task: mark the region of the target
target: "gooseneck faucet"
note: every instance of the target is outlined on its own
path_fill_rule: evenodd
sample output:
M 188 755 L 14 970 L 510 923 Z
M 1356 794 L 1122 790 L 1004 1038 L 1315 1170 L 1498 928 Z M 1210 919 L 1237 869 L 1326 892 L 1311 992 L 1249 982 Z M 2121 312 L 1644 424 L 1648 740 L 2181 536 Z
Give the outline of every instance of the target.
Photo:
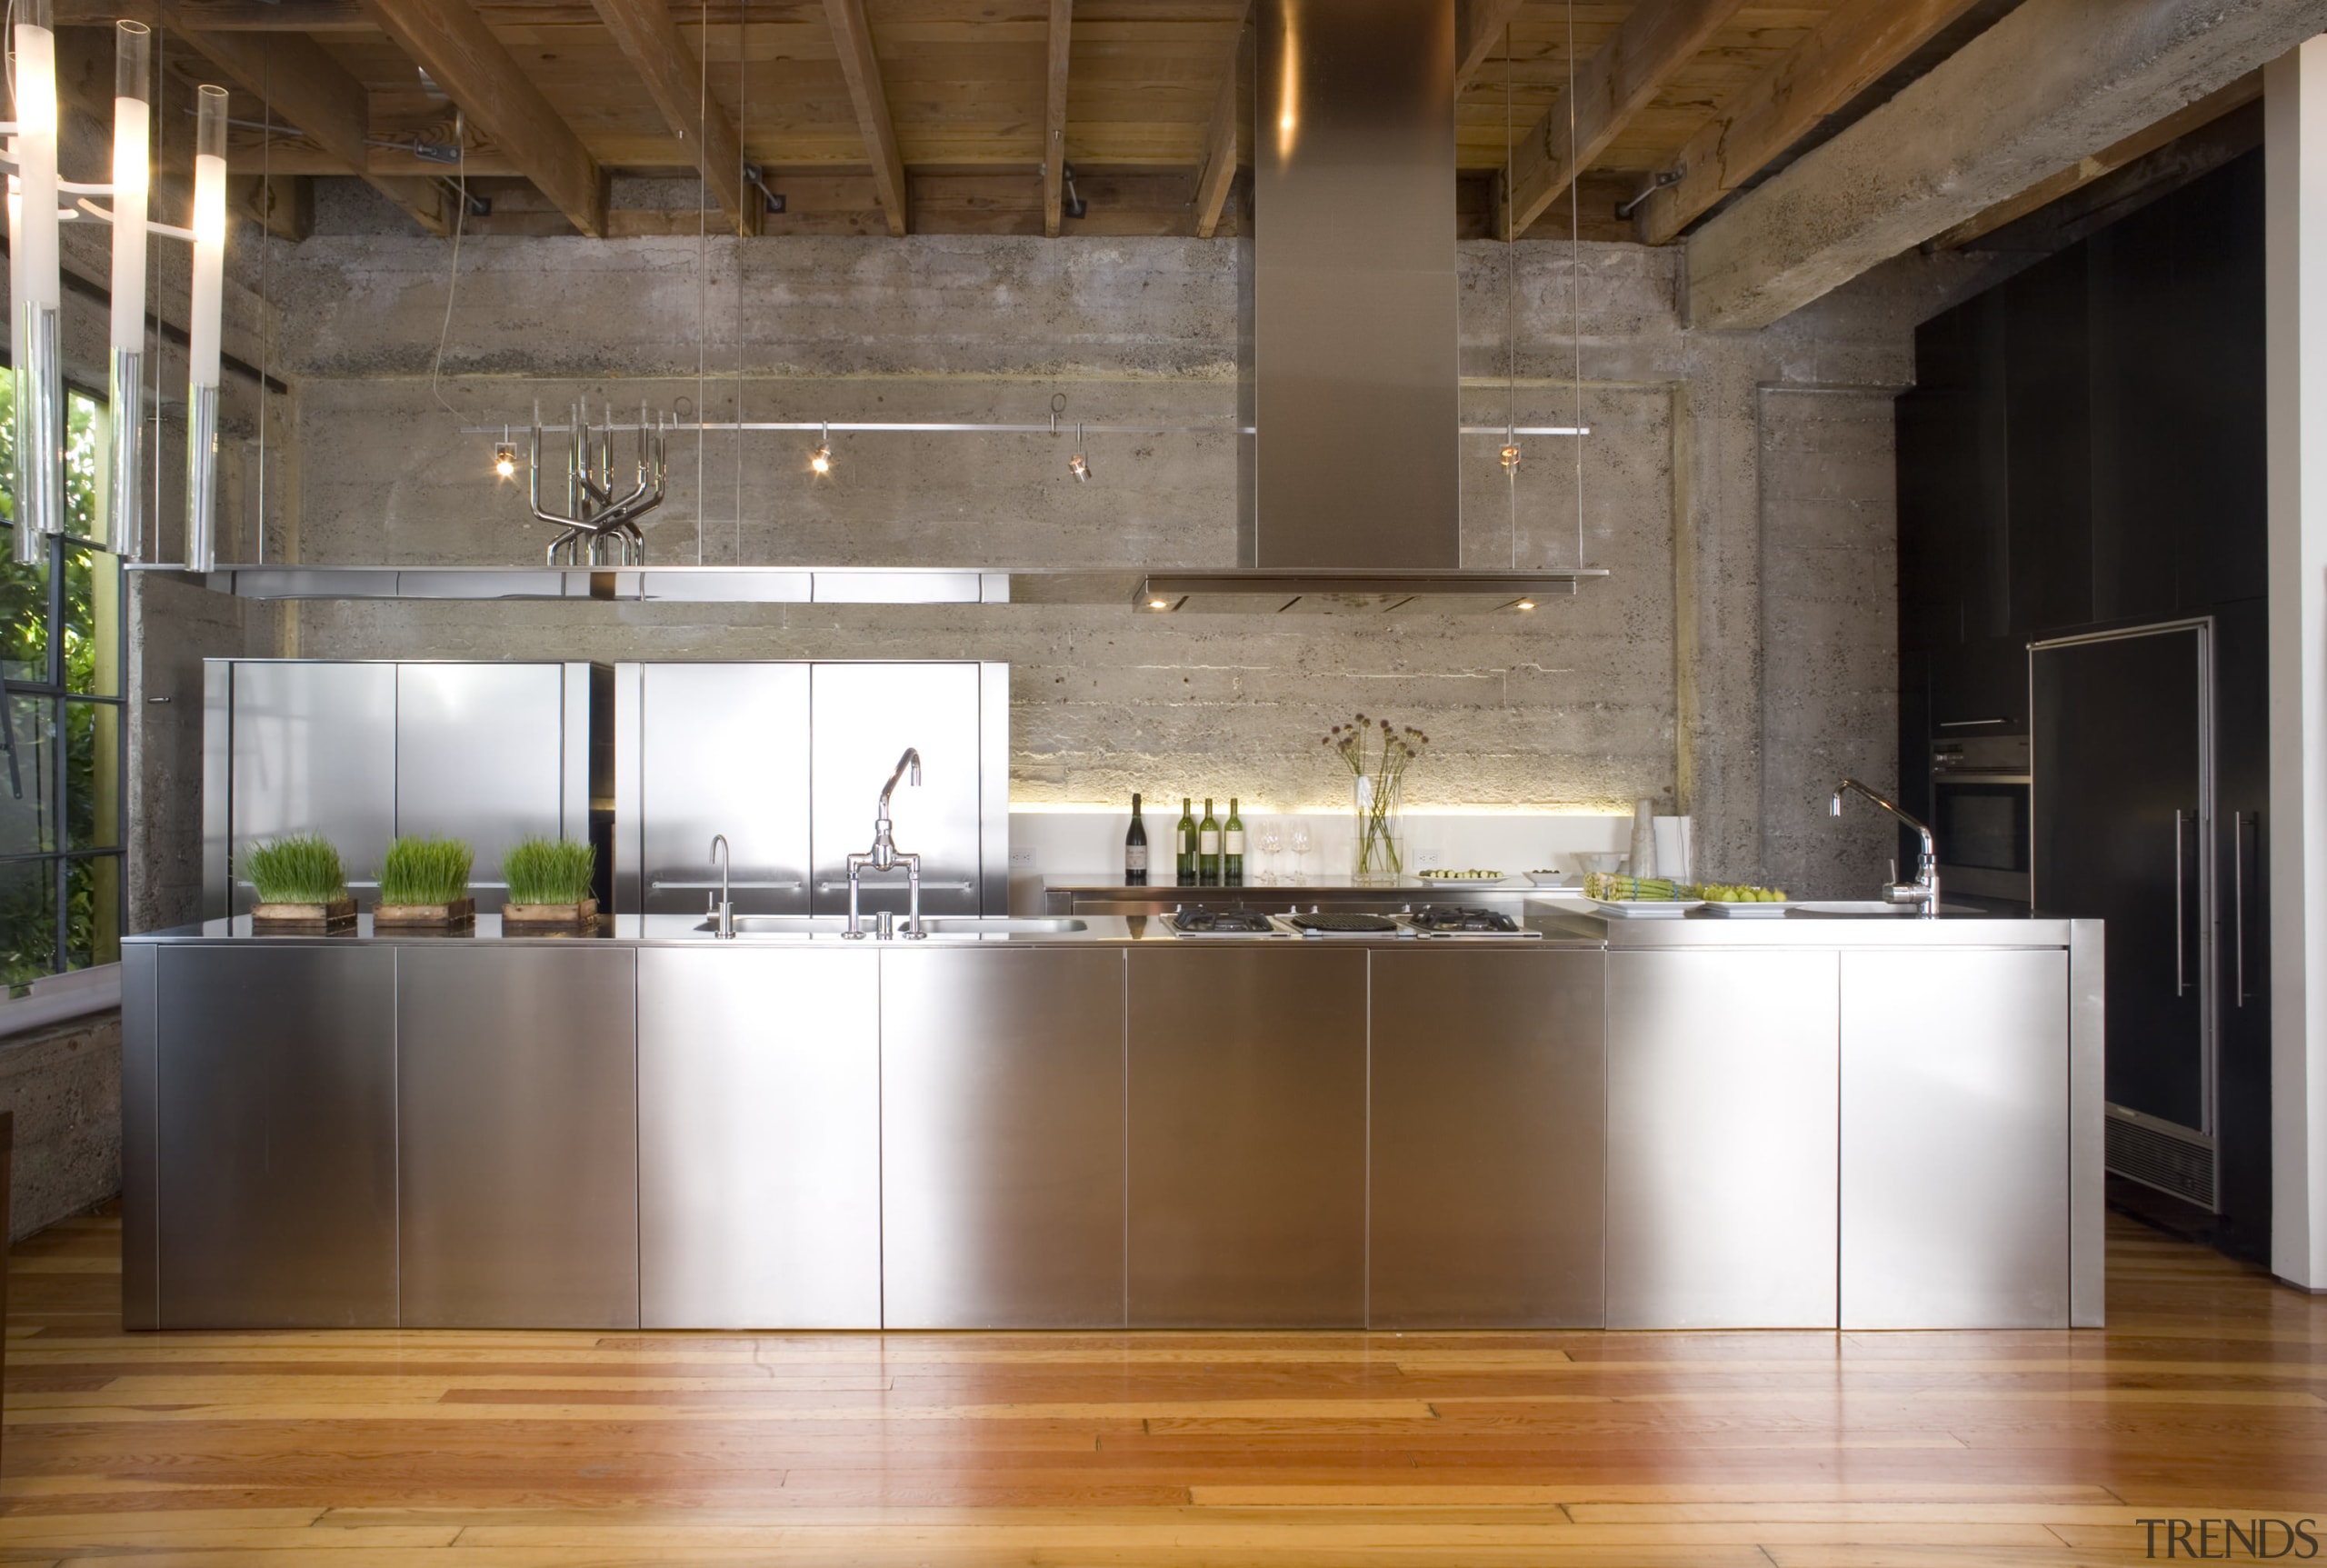
M 1921 848 L 1915 877 L 1912 883 L 1893 883 L 1884 885 L 1883 897 L 1886 902 L 1917 905 L 1923 917 L 1936 917 L 1940 904 L 1940 884 L 1934 837 L 1930 828 L 1884 796 L 1855 780 L 1845 777 L 1836 788 L 1830 802 L 1830 815 L 1841 816 L 1843 792 L 1854 791 L 1916 832 L 1920 835 Z
M 903 864 L 908 872 L 909 915 L 903 936 L 914 941 L 924 938 L 919 916 L 921 854 L 899 852 L 894 845 L 889 812 L 892 794 L 902 778 L 916 788 L 922 782 L 922 762 L 916 748 L 909 747 L 904 752 L 878 799 L 874 843 L 869 852 L 850 854 L 847 858 L 849 897 L 847 929 L 842 934 L 845 939 L 862 940 L 866 934 L 859 926 L 859 892 L 861 873 L 865 869 L 886 872 Z M 887 934 L 885 915 L 883 934 Z
M 731 940 L 736 936 L 730 887 L 731 852 L 729 844 L 724 834 L 717 834 L 712 840 L 710 852 L 717 864 L 720 875 L 719 896 L 712 911 L 714 935 L 717 939 Z

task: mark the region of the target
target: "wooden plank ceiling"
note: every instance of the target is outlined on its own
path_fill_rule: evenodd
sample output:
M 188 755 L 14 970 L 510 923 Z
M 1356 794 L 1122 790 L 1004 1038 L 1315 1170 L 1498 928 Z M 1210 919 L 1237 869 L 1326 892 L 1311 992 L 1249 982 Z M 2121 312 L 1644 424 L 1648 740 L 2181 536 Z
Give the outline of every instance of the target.
M 364 177 L 416 221 L 444 233 L 454 216 L 453 175 L 466 178 L 472 233 L 831 233 L 1233 234 L 1234 63 L 1248 0 L 58 0 L 59 25 L 91 28 L 131 14 L 161 25 L 172 95 L 202 79 L 228 83 L 238 119 L 296 126 L 298 134 L 236 130 L 232 160 L 240 174 Z M 1996 0 L 1460 0 L 1458 144 L 1463 232 L 1563 235 L 1670 242 L 1873 84 Z M 427 155 L 456 140 L 466 160 L 458 170 Z M 1653 189 L 1629 222 L 1615 208 Z

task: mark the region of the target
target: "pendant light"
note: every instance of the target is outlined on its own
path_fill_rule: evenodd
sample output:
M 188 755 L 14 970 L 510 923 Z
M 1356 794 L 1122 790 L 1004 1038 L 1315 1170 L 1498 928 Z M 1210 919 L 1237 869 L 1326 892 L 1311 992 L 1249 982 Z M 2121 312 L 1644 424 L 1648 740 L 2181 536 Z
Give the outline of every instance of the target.
M 140 463 L 143 420 L 143 371 L 150 183 L 149 155 L 151 31 L 145 24 L 125 19 L 117 23 L 113 168 L 108 469 L 99 546 L 117 553 L 136 554 L 143 515 L 143 473 Z
M 15 308 L 11 336 L 15 418 L 15 557 L 19 564 L 35 564 L 46 554 L 46 538 L 64 531 L 62 481 L 64 398 L 57 329 L 60 303 L 57 156 L 58 115 L 52 0 L 17 0 L 13 35 L 15 114 L 11 148 L 16 167 L 10 205 L 11 286 Z
M 205 573 L 215 567 L 215 470 L 221 357 L 220 346 L 225 213 L 227 91 L 222 86 L 205 85 L 198 89 L 193 223 L 192 306 L 188 348 L 186 568 Z

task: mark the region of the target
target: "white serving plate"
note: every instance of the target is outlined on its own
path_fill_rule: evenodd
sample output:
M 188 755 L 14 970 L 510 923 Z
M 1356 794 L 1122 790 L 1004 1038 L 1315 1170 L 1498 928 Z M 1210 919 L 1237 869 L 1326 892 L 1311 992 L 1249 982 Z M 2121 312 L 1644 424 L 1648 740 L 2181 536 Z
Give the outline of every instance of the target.
M 1781 917 L 1792 909 L 1802 906 L 1799 902 L 1739 902 L 1706 901 L 1706 906 L 1713 914 L 1728 918 L 1754 918 Z
M 1576 880 L 1569 874 L 1553 871 L 1543 872 L 1528 872 L 1523 874 L 1526 880 L 1534 886 L 1541 888 L 1557 888 L 1579 885 Z
M 1703 905 L 1703 900 L 1642 901 L 1612 901 L 1591 899 L 1586 901 L 1602 914 L 1621 918 L 1675 918 Z

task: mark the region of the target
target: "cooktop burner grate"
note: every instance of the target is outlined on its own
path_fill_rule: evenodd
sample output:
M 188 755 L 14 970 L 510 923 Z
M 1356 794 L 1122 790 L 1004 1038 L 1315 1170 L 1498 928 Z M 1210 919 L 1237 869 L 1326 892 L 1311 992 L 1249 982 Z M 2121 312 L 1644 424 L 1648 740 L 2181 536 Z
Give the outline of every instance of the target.
M 1270 934 L 1274 930 L 1268 916 L 1260 911 L 1249 908 L 1193 909 L 1182 908 L 1167 918 L 1173 928 L 1181 932 L 1202 934 Z
M 1415 912 L 1408 918 L 1418 930 L 1428 933 L 1447 932 L 1515 934 L 1522 930 L 1517 922 L 1506 914 L 1478 906 L 1426 905 Z
M 1360 913 L 1313 913 L 1293 914 L 1287 917 L 1289 924 L 1301 930 L 1323 934 L 1396 934 L 1400 928 L 1397 921 L 1386 915 Z

